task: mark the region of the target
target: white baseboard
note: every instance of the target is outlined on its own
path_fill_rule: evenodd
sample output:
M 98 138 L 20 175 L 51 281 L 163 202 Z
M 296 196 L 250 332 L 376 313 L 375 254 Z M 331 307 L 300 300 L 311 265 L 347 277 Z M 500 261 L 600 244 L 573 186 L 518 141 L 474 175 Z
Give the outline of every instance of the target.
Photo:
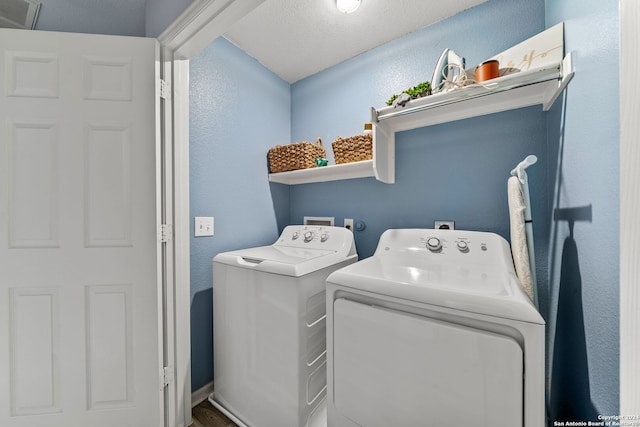
M 213 392 L 214 388 L 214 384 L 212 380 L 212 382 L 206 384 L 202 387 L 192 392 L 191 399 L 192 408 L 196 406 L 207 399 L 209 395 Z

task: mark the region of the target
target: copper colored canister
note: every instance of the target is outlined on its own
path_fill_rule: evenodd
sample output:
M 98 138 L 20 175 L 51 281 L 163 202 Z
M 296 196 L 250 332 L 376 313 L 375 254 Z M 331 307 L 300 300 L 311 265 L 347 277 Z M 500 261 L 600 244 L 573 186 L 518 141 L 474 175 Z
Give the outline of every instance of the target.
M 499 60 L 489 60 L 482 63 L 476 67 L 475 74 L 475 79 L 477 82 L 481 82 L 493 79 L 499 77 Z

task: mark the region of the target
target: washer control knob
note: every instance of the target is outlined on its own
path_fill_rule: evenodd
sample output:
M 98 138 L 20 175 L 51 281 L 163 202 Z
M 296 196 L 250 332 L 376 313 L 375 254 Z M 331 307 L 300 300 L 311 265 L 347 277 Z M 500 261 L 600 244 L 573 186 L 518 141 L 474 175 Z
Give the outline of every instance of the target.
M 309 242 L 313 239 L 314 235 L 314 233 L 310 231 L 306 231 L 304 235 L 304 242 Z
M 329 236 L 328 234 L 324 233 L 323 233 L 320 238 L 321 242 L 324 242 L 328 240 Z
M 298 239 L 299 235 L 299 232 L 295 231 L 297 232 L 294 232 L 292 236 L 292 240 L 294 240 Z
M 429 237 L 426 243 L 426 247 L 432 252 L 437 252 L 441 250 L 442 248 L 442 243 L 440 239 L 436 237 Z
M 457 241 L 456 245 L 460 252 L 464 252 L 465 253 L 469 251 L 469 247 L 467 242 L 465 241 L 459 240 L 461 241 Z

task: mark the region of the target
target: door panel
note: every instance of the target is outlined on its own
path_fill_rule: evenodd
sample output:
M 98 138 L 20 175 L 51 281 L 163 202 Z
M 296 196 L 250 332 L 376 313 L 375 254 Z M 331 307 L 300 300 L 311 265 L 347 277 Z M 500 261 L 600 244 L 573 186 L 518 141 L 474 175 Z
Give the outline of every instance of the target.
M 0 379 L 0 425 L 8 427 L 29 426 L 163 426 L 163 390 L 160 381 L 162 358 L 160 295 L 158 268 L 156 160 L 157 44 L 152 39 L 0 29 L 0 217 Z
M 57 162 L 58 144 L 57 137 L 58 131 L 55 123 L 23 120 L 19 122 L 15 121 L 8 124 L 9 164 L 9 247 L 14 248 L 35 248 L 58 247 L 58 213 Z M 25 192 L 19 190 L 28 186 L 30 191 Z

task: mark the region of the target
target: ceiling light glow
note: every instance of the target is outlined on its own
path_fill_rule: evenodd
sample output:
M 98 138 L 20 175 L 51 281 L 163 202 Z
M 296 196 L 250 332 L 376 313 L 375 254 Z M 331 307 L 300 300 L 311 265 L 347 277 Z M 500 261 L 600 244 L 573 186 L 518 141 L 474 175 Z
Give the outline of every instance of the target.
M 360 5 L 360 0 L 336 0 L 336 5 L 338 10 L 341 12 L 346 14 L 351 13 L 358 9 Z

